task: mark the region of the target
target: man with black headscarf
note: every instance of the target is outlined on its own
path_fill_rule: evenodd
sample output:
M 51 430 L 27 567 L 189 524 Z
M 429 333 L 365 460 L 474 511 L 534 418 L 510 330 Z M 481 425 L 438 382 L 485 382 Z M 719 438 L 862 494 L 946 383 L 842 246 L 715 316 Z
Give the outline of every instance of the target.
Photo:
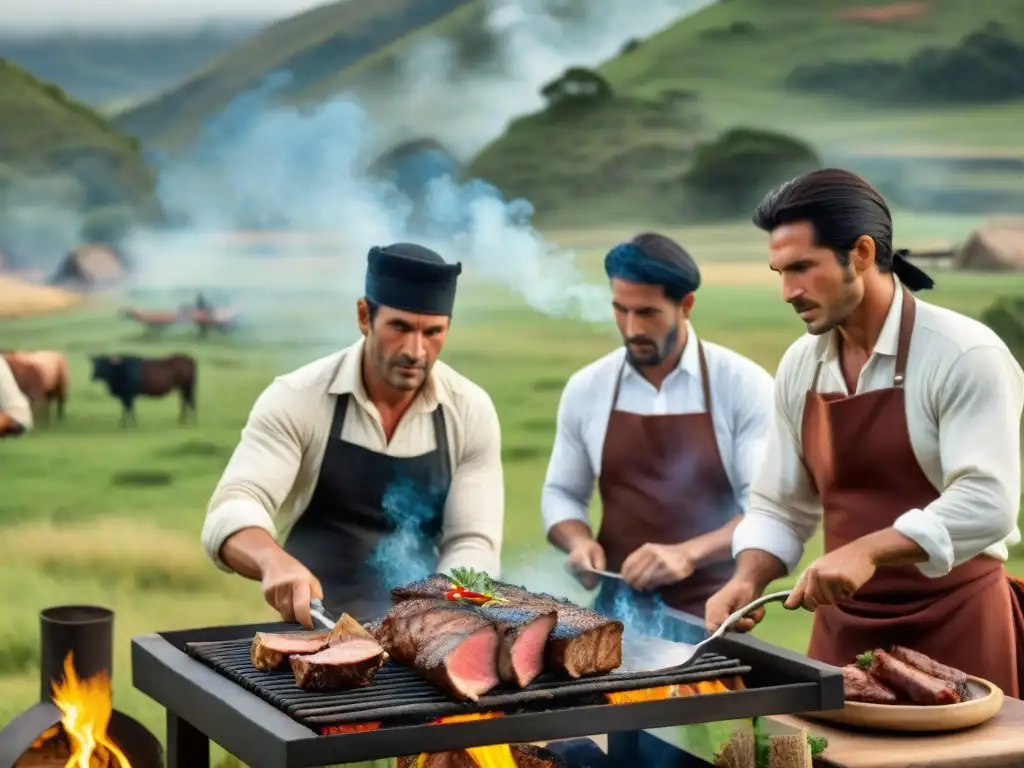
M 417 245 L 402 243 L 370 249 L 364 297 L 357 302 L 358 324 L 364 337 L 350 347 L 277 378 L 257 399 L 238 445 L 211 500 L 202 536 L 205 550 L 218 567 L 262 582 L 263 595 L 284 619 L 310 626 L 310 598 L 322 596 L 327 609 L 367 620 L 383 615 L 391 604 L 388 579 L 460 567 L 476 568 L 497 578 L 503 526 L 503 483 L 498 416 L 490 398 L 482 389 L 438 360 L 449 328 L 461 264 L 448 264 L 435 252 Z M 288 530 L 283 547 L 277 543 L 278 528 Z
M 707 626 L 716 628 L 730 612 L 760 595 L 769 582 L 798 567 L 807 541 L 823 521 L 825 554 L 805 569 L 786 605 L 815 611 L 809 656 L 841 667 L 866 650 L 900 644 L 999 685 L 1009 696 L 1019 697 L 1024 666 L 1024 587 L 1004 572 L 1009 547 L 1021 541 L 1017 521 L 1020 502 L 1020 423 L 1024 399 L 1024 374 L 1004 343 L 983 323 L 916 299 L 910 291 L 932 287 L 932 281 L 892 247 L 892 219 L 884 199 L 864 179 L 843 170 L 826 169 L 797 178 L 767 195 L 754 216 L 755 225 L 769 234 L 769 265 L 782 278 L 782 294 L 809 329 L 784 355 L 776 376 L 775 429 L 744 520 L 733 534 L 738 569 L 732 581 L 708 603 Z
M 698 339 L 689 319 L 700 282 L 699 270 L 690 255 L 674 241 L 660 234 L 643 234 L 610 250 L 604 262 L 612 291 L 612 309 L 625 345 L 574 374 L 566 384 L 558 410 L 556 437 L 542 495 L 542 514 L 549 541 L 569 554 L 568 563 L 585 587 L 595 588 L 598 569 L 620 573 L 628 587 L 648 594 L 647 601 L 623 589 L 617 579 L 604 578 L 595 607 L 620 618 L 624 609 L 657 620 L 653 596 L 658 593 L 668 606 L 702 617 L 706 599 L 728 581 L 732 573 L 731 533 L 746 505 L 748 487 L 759 461 L 770 424 L 772 378 L 761 366 L 727 348 Z M 586 514 L 597 477 L 603 512 L 600 530 L 595 540 Z

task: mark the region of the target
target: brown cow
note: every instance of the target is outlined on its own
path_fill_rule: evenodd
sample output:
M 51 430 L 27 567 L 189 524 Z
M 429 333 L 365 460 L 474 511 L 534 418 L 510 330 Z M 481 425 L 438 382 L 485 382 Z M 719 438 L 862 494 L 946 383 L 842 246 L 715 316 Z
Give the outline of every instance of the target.
M 197 369 L 196 361 L 188 355 L 177 354 L 162 358 L 144 358 L 137 356 L 95 356 L 91 358 L 93 366 L 92 381 L 104 381 L 110 394 L 122 402 L 123 410 L 120 424 L 123 428 L 130 421 L 135 424 L 134 401 L 138 396 L 163 397 L 174 391 L 180 392 L 181 402 L 179 421 L 184 423 L 190 410 L 194 422 L 196 418 L 195 389 Z
M 51 350 L 30 351 L 16 350 L 3 350 L 2 355 L 9 365 L 19 387 L 29 400 L 34 412 L 43 414 L 43 423 L 49 424 L 51 404 L 56 401 L 57 418 L 62 421 L 64 417 L 64 407 L 68 392 L 69 384 L 68 364 L 65 357 L 61 353 Z

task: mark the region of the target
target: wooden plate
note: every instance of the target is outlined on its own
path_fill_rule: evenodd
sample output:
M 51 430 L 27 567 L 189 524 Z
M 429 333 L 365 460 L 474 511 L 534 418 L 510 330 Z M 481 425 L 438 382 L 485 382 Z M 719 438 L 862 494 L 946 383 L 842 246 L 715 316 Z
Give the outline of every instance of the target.
M 993 718 L 1001 708 L 1004 697 L 1002 690 L 994 684 L 980 678 L 968 677 L 968 685 L 975 697 L 969 701 L 956 704 L 936 706 L 889 705 L 847 702 L 844 709 L 804 713 L 803 717 L 858 727 L 889 731 L 912 732 L 932 732 L 961 730 L 981 724 Z

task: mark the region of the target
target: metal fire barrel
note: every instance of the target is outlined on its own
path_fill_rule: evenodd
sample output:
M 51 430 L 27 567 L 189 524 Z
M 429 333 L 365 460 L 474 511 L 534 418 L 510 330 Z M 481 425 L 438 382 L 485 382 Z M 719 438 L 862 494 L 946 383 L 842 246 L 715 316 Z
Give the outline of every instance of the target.
M 79 679 L 86 679 L 103 672 L 110 676 L 112 666 L 113 612 L 103 607 L 84 605 L 66 605 L 47 608 L 40 612 L 41 700 L 50 701 L 53 695 L 53 684 L 64 680 L 64 661 L 70 651 L 73 655 L 73 667 Z

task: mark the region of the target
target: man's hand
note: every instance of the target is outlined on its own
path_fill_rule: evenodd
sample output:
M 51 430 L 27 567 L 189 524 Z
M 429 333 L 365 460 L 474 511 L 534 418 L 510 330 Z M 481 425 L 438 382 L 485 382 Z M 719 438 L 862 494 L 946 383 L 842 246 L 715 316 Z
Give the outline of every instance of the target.
M 705 608 L 705 619 L 706 629 L 710 632 L 717 630 L 731 614 L 755 600 L 762 595 L 763 589 L 759 590 L 753 583 L 747 580 L 733 578 L 707 601 Z M 747 632 L 763 619 L 765 611 L 763 605 L 732 626 L 732 631 Z
M 668 545 L 647 543 L 630 554 L 623 563 L 621 573 L 625 581 L 634 589 L 642 591 L 654 590 L 662 586 L 676 583 L 688 577 L 694 572 L 696 564 L 684 544 Z
M 864 538 L 850 543 L 818 558 L 804 571 L 784 606 L 790 610 L 802 606 L 811 612 L 822 606 L 834 605 L 837 601 L 850 599 L 875 573 L 877 566 L 873 552 Z
M 262 591 L 266 602 L 278 612 L 284 621 L 297 621 L 307 628 L 313 628 L 310 610 L 310 602 L 312 598 L 323 598 L 322 586 L 311 572 L 296 559 L 282 550 L 264 569 L 261 581 Z
M 600 577 L 586 569 L 604 570 L 606 566 L 606 556 L 602 546 L 596 541 L 592 539 L 584 539 L 575 544 L 568 554 L 567 567 L 584 587 L 589 590 L 596 588 L 600 581 Z

